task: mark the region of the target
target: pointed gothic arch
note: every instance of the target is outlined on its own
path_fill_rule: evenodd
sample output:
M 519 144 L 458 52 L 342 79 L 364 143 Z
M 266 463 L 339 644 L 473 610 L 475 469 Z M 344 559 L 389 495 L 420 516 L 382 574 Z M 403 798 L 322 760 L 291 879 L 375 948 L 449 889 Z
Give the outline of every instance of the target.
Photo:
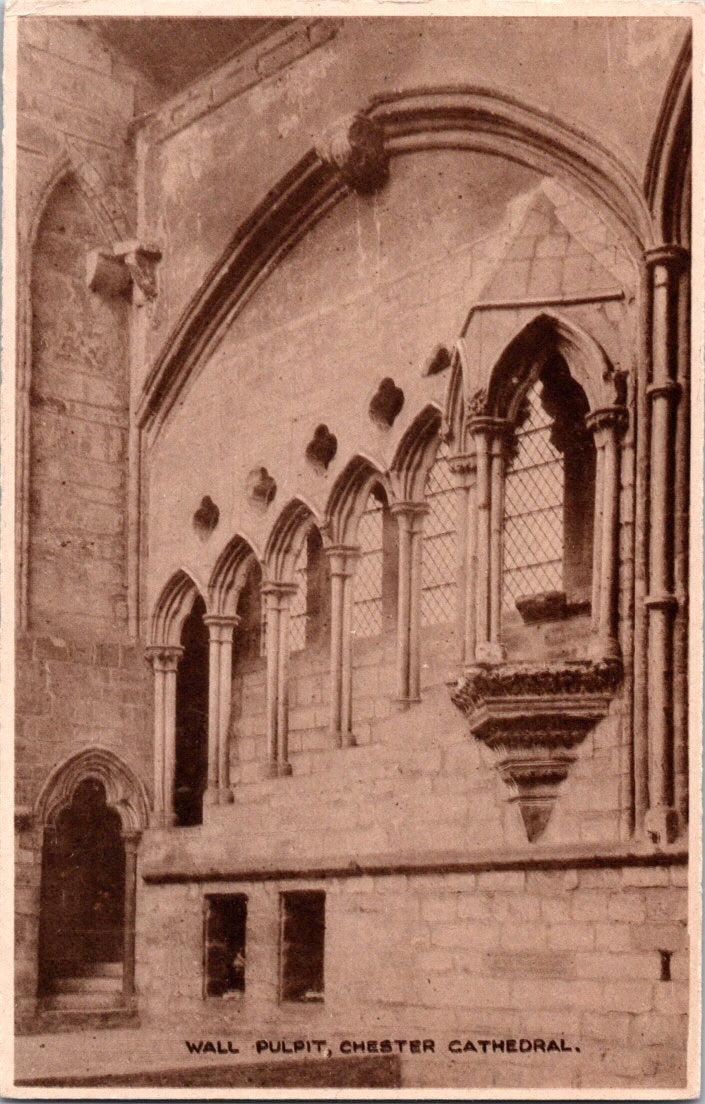
M 68 181 L 74 180 L 97 228 L 96 246 L 129 237 L 128 224 L 123 212 L 114 205 L 112 213 L 102 200 L 107 190 L 96 169 L 64 147 L 51 164 L 38 190 L 34 205 L 24 221 L 19 224 L 17 268 L 18 274 L 17 363 L 16 380 L 16 504 L 15 513 L 17 560 L 16 569 L 16 584 L 19 627 L 24 630 L 27 626 L 29 610 L 30 481 L 31 477 L 31 418 L 30 397 L 33 381 L 32 363 L 33 319 L 32 282 L 35 247 L 43 220 L 58 189 Z
M 536 108 L 491 89 L 463 86 L 422 88 L 378 95 L 357 118 L 365 121 L 360 131 L 372 136 L 384 159 L 421 150 L 454 149 L 485 152 L 503 156 L 550 176 L 568 180 L 618 221 L 633 256 L 653 242 L 652 221 L 639 184 L 618 157 L 576 128 Z M 157 433 L 182 388 L 194 372 L 204 365 L 226 326 L 230 325 L 267 275 L 303 236 L 356 185 L 335 169 L 335 157 L 326 155 L 326 142 L 307 152 L 267 195 L 243 223 L 182 314 L 147 377 L 138 410 L 140 425 Z
M 689 32 L 684 40 L 666 88 L 653 137 L 644 179 L 644 190 L 653 219 L 657 241 L 687 247 L 690 243 L 690 181 L 692 130 L 692 36 Z
M 538 374 L 548 357 L 557 354 L 564 358 L 573 377 L 585 393 L 591 410 L 622 403 L 624 399 L 624 376 L 617 371 L 598 342 L 580 326 L 558 313 L 551 311 L 541 311 L 525 324 L 505 346 L 492 368 L 483 407 L 484 413 L 492 417 L 514 419 L 522 394 L 522 388 L 517 377 L 517 366 L 521 364 L 524 374 Z
M 400 502 L 421 502 L 428 473 L 433 463 L 438 446 L 443 422 L 441 411 L 437 404 L 429 402 L 414 419 L 399 442 L 390 470 L 390 481 L 395 489 L 395 498 Z
M 272 582 L 293 583 L 294 567 L 309 528 L 314 524 L 320 531 L 323 525 L 314 508 L 302 498 L 296 497 L 288 502 L 280 512 L 269 535 L 264 551 L 263 560 L 267 579 Z
M 147 826 L 149 804 L 145 787 L 135 772 L 113 750 L 100 746 L 93 746 L 71 754 L 54 767 L 45 781 L 36 802 L 34 811 L 37 822 L 44 827 L 55 827 L 59 814 L 69 807 L 80 783 L 88 779 L 95 779 L 104 786 L 107 806 L 119 814 L 124 832 L 138 832 Z
M 191 573 L 182 568 L 176 571 L 165 585 L 155 605 L 152 618 L 150 634 L 150 644 L 156 647 L 163 646 L 179 646 L 182 626 L 192 607 L 196 596 L 203 596 L 203 591 Z
M 219 556 L 211 574 L 208 586 L 208 596 L 209 612 L 214 615 L 234 617 L 237 613 L 238 600 L 253 561 L 261 564 L 262 559 L 251 540 L 240 534 L 235 534 L 228 543 Z
M 327 538 L 332 545 L 354 545 L 359 521 L 364 509 L 371 486 L 377 482 L 381 485 L 391 505 L 396 500 L 388 474 L 380 463 L 363 454 L 359 454 L 350 459 L 339 474 L 331 490 L 326 508 L 326 520 L 324 526 Z

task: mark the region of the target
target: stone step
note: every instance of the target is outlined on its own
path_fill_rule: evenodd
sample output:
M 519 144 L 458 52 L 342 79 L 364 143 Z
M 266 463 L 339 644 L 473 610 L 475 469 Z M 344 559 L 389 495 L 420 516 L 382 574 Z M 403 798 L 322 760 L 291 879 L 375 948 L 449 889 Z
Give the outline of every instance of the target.
M 51 1010 L 41 1007 L 24 1030 L 22 1034 L 51 1034 L 73 1032 L 79 1030 L 91 1029 L 95 1030 L 129 1028 L 139 1028 L 140 1022 L 137 1013 L 132 1009 L 88 1010 Z
M 86 963 L 81 964 L 80 973 L 80 977 L 110 977 L 122 979 L 123 973 L 123 965 L 119 960 L 114 962 L 108 962 Z
M 109 993 L 120 993 L 122 989 L 122 976 L 115 976 L 94 975 L 90 976 L 55 978 L 50 985 L 51 994 L 64 993 L 96 993 L 100 992 Z
M 62 1010 L 78 1012 L 86 1012 L 96 1010 L 106 1011 L 119 1009 L 121 992 L 58 992 L 47 994 L 42 1001 L 43 1009 L 48 1010 Z

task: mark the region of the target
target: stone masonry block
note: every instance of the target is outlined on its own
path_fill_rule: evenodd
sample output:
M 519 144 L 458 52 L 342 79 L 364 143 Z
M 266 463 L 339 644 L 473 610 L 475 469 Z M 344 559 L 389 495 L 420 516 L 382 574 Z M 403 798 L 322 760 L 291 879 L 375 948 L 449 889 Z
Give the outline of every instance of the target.
M 521 892 L 525 885 L 525 875 L 523 871 L 488 871 L 477 874 L 477 887 L 479 891 Z
M 668 868 L 661 866 L 625 867 L 623 871 L 623 886 L 645 887 L 652 886 L 665 886 L 669 884 L 670 880 Z
M 687 933 L 684 925 L 675 923 L 644 923 L 631 926 L 630 935 L 632 947 L 636 950 L 667 950 L 674 951 L 684 949 L 687 943 Z

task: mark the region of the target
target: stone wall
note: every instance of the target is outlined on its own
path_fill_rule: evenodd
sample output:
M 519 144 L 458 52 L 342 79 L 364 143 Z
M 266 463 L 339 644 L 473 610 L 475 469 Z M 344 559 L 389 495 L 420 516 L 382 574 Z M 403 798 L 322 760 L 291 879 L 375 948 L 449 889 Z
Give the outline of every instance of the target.
M 578 868 L 489 871 L 480 873 L 333 877 L 321 880 L 152 885 L 142 899 L 138 979 L 144 1019 L 170 1029 L 188 1022 L 193 1038 L 221 1034 L 243 1043 L 256 1038 L 325 1038 L 335 1056 L 343 1040 L 434 1039 L 435 1054 L 403 1055 L 403 1082 L 406 1086 L 603 1088 L 638 1084 L 640 1088 L 683 1085 L 688 991 L 686 869 L 681 866 L 595 866 Z M 278 1000 L 279 891 L 314 887 L 326 891 L 325 1000 L 322 1005 L 281 1005 Z M 242 892 L 248 895 L 247 965 L 244 997 L 201 999 L 202 897 L 208 893 Z M 509 1053 L 496 1047 L 483 1054 L 479 1040 L 520 1040 L 562 1040 L 569 1051 Z M 477 1052 L 450 1053 L 449 1042 L 473 1040 Z M 168 925 L 170 940 L 161 936 Z
M 26 630 L 18 636 L 18 999 L 21 1014 L 34 1009 L 42 832 L 28 814 L 53 766 L 87 746 L 113 749 L 149 787 L 152 771 L 151 681 L 141 656 L 156 600 L 175 571 L 187 570 L 204 597 L 218 559 L 237 533 L 261 557 L 282 508 L 299 497 L 321 523 L 336 480 L 359 454 L 386 473 L 420 412 L 444 407 L 450 371 L 427 372 L 433 354 L 465 332 L 472 352 L 460 402 L 484 385 L 501 351 L 545 302 L 600 343 L 614 367 L 627 373 L 630 426 L 621 450 L 619 613 L 626 676 L 605 717 L 583 740 L 541 842 L 528 848 L 523 823 L 488 749 L 473 739 L 447 688 L 457 671 L 460 634 L 455 627 L 423 628 L 421 643 L 421 702 L 399 707 L 395 634 L 353 643 L 353 747 L 338 748 L 329 730 L 330 659 L 323 644 L 292 656 L 289 692 L 290 777 L 267 777 L 264 658 L 243 660 L 233 679 L 229 750 L 234 803 L 206 806 L 202 826 L 148 831 L 141 842 L 137 902 L 137 999 L 145 1024 L 160 1029 L 309 1036 L 437 1039 L 436 1053 L 402 1055 L 404 1082 L 410 1086 L 682 1087 L 687 1003 L 686 886 L 683 850 L 657 855 L 629 837 L 632 811 L 631 708 L 635 401 L 639 251 L 607 206 L 561 175 L 473 149 L 417 149 L 392 158 L 389 181 L 376 195 L 348 194 L 320 218 L 269 273 L 199 364 L 164 423 L 144 442 L 142 640 L 129 640 L 126 609 L 129 400 L 206 271 L 262 196 L 318 139 L 326 124 L 389 88 L 483 82 L 587 131 L 595 150 L 606 144 L 639 180 L 670 65 L 685 31 L 684 20 L 545 20 L 542 35 L 527 35 L 526 21 L 339 20 L 297 23 L 168 103 L 141 127 L 134 159 L 132 116 L 154 104 L 155 90 L 83 26 L 32 17 L 24 21 L 20 94 L 21 275 L 26 291 L 29 574 Z M 326 1001 L 296 1008 L 279 1004 L 279 892 L 303 887 L 326 890 Z M 126 301 L 108 303 L 88 293 L 82 272 L 86 251 L 136 234 L 163 250 L 158 296 L 138 324 Z M 248 894 L 247 982 L 244 1000 L 203 1000 L 203 898 L 207 893 Z M 585 658 L 591 637 L 586 617 L 544 625 L 505 624 L 509 659 L 544 663 Z M 452 1054 L 450 1039 L 565 1039 L 567 1051 Z M 373 422 L 369 403 L 385 376 L 404 391 L 404 406 L 391 427 Z M 320 422 L 337 434 L 338 452 L 327 469 L 312 469 L 305 450 Z M 253 502 L 246 492 L 254 470 L 265 466 L 278 485 L 272 502 Z M 194 512 L 208 495 L 219 509 L 213 531 L 193 526 Z M 129 356 L 129 325 L 146 355 Z M 463 873 L 441 856 L 462 857 Z
M 85 747 L 105 746 L 120 755 L 148 786 L 151 779 L 150 686 L 141 648 L 128 639 L 126 602 L 127 472 L 130 312 L 126 299 L 106 300 L 92 293 L 85 282 L 88 251 L 129 236 L 134 217 L 134 168 L 127 127 L 135 112 L 151 101 L 150 84 L 102 43 L 98 36 L 75 21 L 30 16 L 20 22 L 19 41 L 18 130 L 18 197 L 20 330 L 18 470 L 26 462 L 26 483 L 20 485 L 27 535 L 20 534 L 18 557 L 26 560 L 26 585 L 19 588 L 24 626 L 16 641 L 16 801 L 19 812 L 17 917 L 17 998 L 21 1017 L 33 1010 L 37 986 L 37 941 L 42 838 L 41 825 L 31 825 L 28 816 L 53 767 Z

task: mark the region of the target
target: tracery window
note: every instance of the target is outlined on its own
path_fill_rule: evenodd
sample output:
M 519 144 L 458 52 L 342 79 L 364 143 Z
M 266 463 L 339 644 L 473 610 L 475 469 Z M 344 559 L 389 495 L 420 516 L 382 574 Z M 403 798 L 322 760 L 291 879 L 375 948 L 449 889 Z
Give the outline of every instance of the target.
M 358 638 L 374 638 L 395 626 L 398 582 L 398 532 L 396 522 L 390 511 L 386 494 L 381 484 L 375 483 L 371 488 L 366 506 L 358 524 L 357 538 L 360 554 L 355 573 L 353 613 L 353 633 Z
M 202 820 L 203 798 L 207 782 L 208 734 L 208 656 L 209 642 L 208 631 L 204 621 L 205 605 L 201 597 L 197 595 L 190 613 L 183 623 L 180 642 L 183 652 L 178 669 L 176 684 L 175 725 L 175 770 L 173 802 L 177 823 L 184 826 L 200 824 Z
M 253 559 L 247 572 L 246 578 L 238 599 L 237 614 L 239 620 L 233 643 L 233 666 L 238 660 L 263 656 L 266 637 L 265 629 L 264 608 L 261 593 L 261 570 L 258 563 Z
M 330 627 L 330 574 L 320 533 L 316 525 L 311 525 L 306 534 L 294 567 L 294 582 L 297 588 L 291 600 L 290 623 L 290 645 L 292 653 L 302 651 L 307 647 L 320 643 L 328 638 Z
M 523 600 L 538 595 L 565 596 L 566 610 L 587 606 L 591 581 L 595 482 L 595 444 L 584 420 L 589 407 L 581 387 L 572 379 L 561 356 L 549 361 L 537 379 L 530 385 L 520 405 L 508 451 L 504 491 L 503 542 L 503 604 L 506 609 L 522 608 Z
M 449 448 L 446 440 L 441 440 L 434 461 L 428 473 L 425 490 L 425 500 L 428 510 L 424 520 L 421 580 L 421 624 L 426 626 L 452 623 L 456 619 L 457 568 L 457 513 L 455 481 L 451 470 Z

